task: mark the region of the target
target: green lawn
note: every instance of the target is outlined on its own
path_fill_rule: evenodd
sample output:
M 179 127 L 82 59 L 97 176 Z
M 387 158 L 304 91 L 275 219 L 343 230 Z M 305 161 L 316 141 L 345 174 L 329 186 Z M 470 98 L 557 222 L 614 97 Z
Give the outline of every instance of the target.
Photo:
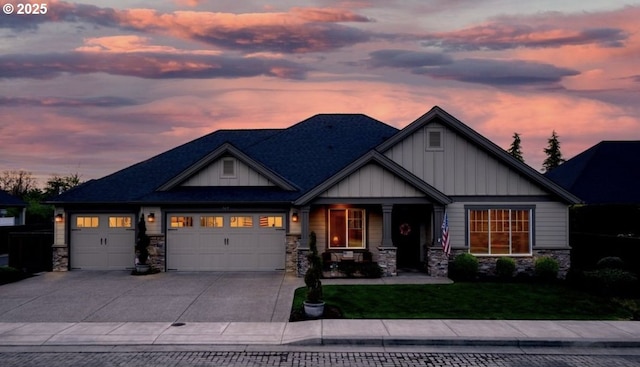
M 632 313 L 618 304 L 606 299 L 583 292 L 571 289 L 559 284 L 485 283 L 456 283 L 440 285 L 329 285 L 323 287 L 326 304 L 339 307 L 345 318 L 362 319 L 506 319 L 556 320 L 560 319 L 583 320 L 627 320 L 632 318 Z M 294 310 L 299 309 L 305 296 L 305 288 L 296 289 L 293 305 Z

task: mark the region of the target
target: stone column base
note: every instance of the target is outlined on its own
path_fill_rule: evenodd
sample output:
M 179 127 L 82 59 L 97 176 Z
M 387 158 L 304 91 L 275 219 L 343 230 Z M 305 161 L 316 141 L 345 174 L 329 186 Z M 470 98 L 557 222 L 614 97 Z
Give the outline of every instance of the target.
M 57 272 L 64 272 L 69 270 L 69 250 L 68 245 L 52 245 L 52 271 Z
M 383 272 L 383 277 L 397 276 L 397 248 L 393 246 L 386 246 L 384 247 L 378 247 L 378 265 L 382 268 Z

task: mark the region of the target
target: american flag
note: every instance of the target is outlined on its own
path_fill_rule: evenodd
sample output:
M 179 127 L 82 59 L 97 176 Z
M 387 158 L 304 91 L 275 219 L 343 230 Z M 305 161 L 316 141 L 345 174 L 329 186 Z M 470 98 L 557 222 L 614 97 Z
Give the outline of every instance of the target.
M 447 254 L 447 257 L 450 253 L 451 248 L 450 246 L 449 233 L 449 229 L 447 212 L 445 210 L 445 212 L 442 225 L 442 236 L 441 240 L 442 244 L 443 252 Z

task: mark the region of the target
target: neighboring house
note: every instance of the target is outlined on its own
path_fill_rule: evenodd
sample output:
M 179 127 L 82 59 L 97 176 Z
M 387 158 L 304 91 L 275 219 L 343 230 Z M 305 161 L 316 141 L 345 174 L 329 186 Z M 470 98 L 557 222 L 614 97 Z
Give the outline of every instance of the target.
M 577 207 L 572 210 L 572 240 L 576 254 L 585 267 L 592 265 L 601 257 L 614 255 L 626 258 L 629 263 L 637 264 L 637 257 L 640 253 L 637 249 L 640 242 L 640 141 L 602 141 L 559 166 L 546 174 L 547 177 L 582 199 L 586 205 Z
M 398 268 L 425 269 L 434 276 L 446 276 L 449 259 L 440 246 L 441 226 L 446 210 L 453 255 L 467 251 L 479 256 L 485 268 L 492 267 L 498 256 L 514 256 L 522 267 L 531 268 L 534 258 L 543 255 L 557 258 L 564 273 L 569 268 L 568 207 L 580 200 L 436 106 L 400 131 L 362 114 L 320 114 L 285 129 L 220 130 L 98 180 L 92 180 L 57 197 L 54 254 L 54 270 L 83 269 L 122 269 L 132 267 L 136 223 L 143 214 L 154 246 L 154 261 L 162 270 L 195 271 L 267 270 L 282 269 L 300 274 L 304 271 L 310 231 L 315 231 L 319 250 L 330 260 L 378 261 L 386 275 L 395 275 Z
M 0 189 L 0 226 L 14 226 L 25 225 L 26 209 L 27 204 L 20 199 Z

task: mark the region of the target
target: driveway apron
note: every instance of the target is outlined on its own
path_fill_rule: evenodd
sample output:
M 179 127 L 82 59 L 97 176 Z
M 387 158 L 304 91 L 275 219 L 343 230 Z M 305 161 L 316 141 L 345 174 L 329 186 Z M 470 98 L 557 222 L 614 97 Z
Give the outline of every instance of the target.
M 123 271 L 76 271 L 60 273 L 46 273 L 15 283 L 0 286 L 0 322 L 283 322 L 288 320 L 294 289 L 303 285 L 302 280 L 281 272 L 179 272 L 162 273 L 144 276 L 133 276 Z

